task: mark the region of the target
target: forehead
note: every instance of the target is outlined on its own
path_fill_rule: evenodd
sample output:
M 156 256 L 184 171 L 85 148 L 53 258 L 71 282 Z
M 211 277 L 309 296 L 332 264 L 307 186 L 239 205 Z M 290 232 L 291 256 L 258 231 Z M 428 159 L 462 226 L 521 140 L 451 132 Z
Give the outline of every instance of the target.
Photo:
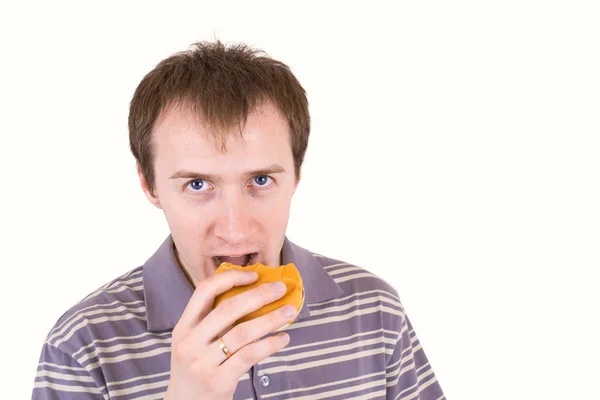
M 214 171 L 216 167 L 232 163 L 238 167 L 260 168 L 266 163 L 293 164 L 289 128 L 287 123 L 276 107 L 268 103 L 250 113 L 240 135 L 239 128 L 222 133 L 225 139 L 225 151 L 220 140 L 215 138 L 215 131 L 203 123 L 199 117 L 182 107 L 173 107 L 166 110 L 157 122 L 153 134 L 153 140 L 155 147 L 155 162 L 156 168 L 179 168 L 202 169 L 204 173 L 208 168 Z

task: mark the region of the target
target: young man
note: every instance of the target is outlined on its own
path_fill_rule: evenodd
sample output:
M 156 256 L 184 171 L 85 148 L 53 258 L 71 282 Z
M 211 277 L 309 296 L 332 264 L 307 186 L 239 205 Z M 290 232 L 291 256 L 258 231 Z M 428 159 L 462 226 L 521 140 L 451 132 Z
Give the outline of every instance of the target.
M 44 343 L 33 393 L 33 399 L 167 399 L 171 400 L 272 399 L 441 399 L 445 398 L 393 287 L 362 268 L 318 255 L 291 243 L 285 235 L 292 197 L 299 182 L 310 129 L 309 111 L 305 92 L 287 66 L 243 45 L 227 47 L 219 43 L 196 43 L 192 49 L 165 59 L 141 81 L 131 102 L 129 124 L 131 149 L 137 161 L 141 186 L 150 202 L 164 212 L 171 233 L 149 261 L 91 294 L 60 318 Z M 305 285 L 305 302 L 294 322 L 277 334 L 271 334 L 294 319 L 297 309 L 287 306 L 228 330 L 235 320 L 283 296 L 286 288 L 270 283 L 231 298 L 212 310 L 215 297 L 230 288 L 255 282 L 258 277 L 250 271 L 231 271 L 215 275 L 216 267 L 225 260 L 240 265 L 259 263 L 271 266 L 295 263 Z

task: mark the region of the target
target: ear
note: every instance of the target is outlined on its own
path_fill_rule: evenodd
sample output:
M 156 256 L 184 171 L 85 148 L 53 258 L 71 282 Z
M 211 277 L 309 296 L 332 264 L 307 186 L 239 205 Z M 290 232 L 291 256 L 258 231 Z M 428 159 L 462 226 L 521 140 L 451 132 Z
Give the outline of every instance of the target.
M 136 165 L 138 176 L 140 181 L 140 185 L 143 191 L 150 203 L 157 207 L 157 208 L 162 209 L 159 198 L 154 196 L 150 191 L 146 180 L 142 173 L 140 165 L 136 163 Z

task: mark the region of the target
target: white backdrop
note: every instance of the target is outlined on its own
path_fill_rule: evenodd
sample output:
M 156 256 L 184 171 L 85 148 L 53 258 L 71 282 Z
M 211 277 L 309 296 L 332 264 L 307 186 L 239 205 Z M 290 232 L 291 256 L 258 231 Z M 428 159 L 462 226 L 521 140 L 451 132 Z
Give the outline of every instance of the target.
M 314 251 L 361 265 L 389 281 L 398 291 L 448 399 L 586 399 L 597 396 L 599 346 L 600 186 L 600 12 L 596 1 L 462 1 L 298 3 L 294 6 L 278 2 L 86 2 L 0 1 L 0 145 L 2 305 L 2 398 L 29 398 L 43 338 L 64 311 L 95 288 L 144 262 L 168 234 L 163 215 L 147 202 L 139 188 L 127 136 L 128 103 L 139 81 L 158 61 L 198 40 L 218 38 L 225 42 L 244 41 L 289 64 L 308 92 L 314 126 L 301 182 L 294 201 L 288 234 L 293 241 Z

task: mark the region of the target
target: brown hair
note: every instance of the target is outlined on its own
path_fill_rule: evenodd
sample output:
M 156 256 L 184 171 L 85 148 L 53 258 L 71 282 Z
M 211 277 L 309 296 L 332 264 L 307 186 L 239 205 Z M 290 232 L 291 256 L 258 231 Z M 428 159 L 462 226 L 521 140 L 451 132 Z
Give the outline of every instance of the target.
M 228 132 L 235 126 L 242 130 L 248 115 L 261 105 L 269 101 L 276 106 L 288 123 L 291 134 L 291 144 L 297 179 L 306 151 L 310 129 L 310 119 L 306 93 L 287 65 L 269 57 L 263 52 L 242 44 L 226 46 L 218 41 L 194 43 L 191 49 L 174 54 L 162 61 L 144 77 L 138 86 L 131 101 L 128 121 L 130 148 L 140 167 L 150 191 L 154 195 L 155 184 L 154 163 L 154 147 L 152 139 L 152 132 L 156 122 L 168 107 L 175 105 L 185 106 L 202 120 L 211 130 L 224 151 Z

